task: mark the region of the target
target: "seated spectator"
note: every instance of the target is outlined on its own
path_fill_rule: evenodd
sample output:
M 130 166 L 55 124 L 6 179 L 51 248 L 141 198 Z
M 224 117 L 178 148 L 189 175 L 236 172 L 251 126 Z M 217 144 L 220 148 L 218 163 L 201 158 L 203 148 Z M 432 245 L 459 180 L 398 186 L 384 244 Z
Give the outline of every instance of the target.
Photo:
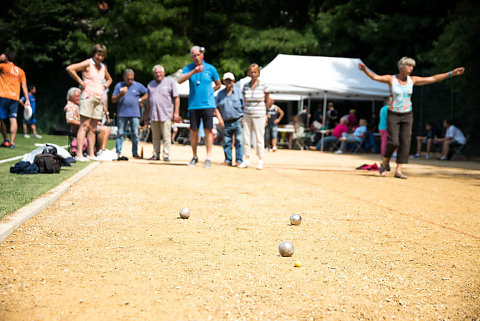
M 309 114 L 308 113 L 307 108 L 305 108 L 299 112 L 293 119 L 294 125 L 294 131 L 293 135 L 290 135 L 289 140 L 289 149 L 293 148 L 293 140 L 302 139 L 306 137 L 305 128 L 307 127 L 308 121 L 311 115 Z
M 329 148 L 331 145 L 335 145 L 337 144 L 344 133 L 348 133 L 347 119 L 343 117 L 338 125 L 336 125 L 334 129 L 329 129 L 326 134 L 331 135 L 325 137 L 318 142 L 315 147 L 316 150 L 321 150 L 322 143 L 323 141 L 324 146 L 324 150 Z
M 441 133 L 440 132 L 434 124 L 430 122 L 428 122 L 425 126 L 425 131 L 423 135 L 424 136 L 418 136 L 416 137 L 417 143 L 417 151 L 415 155 L 413 155 L 413 158 L 419 158 L 420 156 L 421 149 L 423 144 L 426 144 L 426 155 L 425 157 L 427 160 L 430 159 L 430 151 L 433 144 L 435 140 L 441 137 Z
M 349 134 L 343 133 L 341 139 L 340 137 L 341 144 L 340 148 L 334 153 L 340 154 L 344 152 L 346 147 L 347 143 L 360 143 L 363 139 L 367 132 L 367 121 L 364 119 L 360 119 L 359 125 L 354 131 L 352 134 Z
M 464 135 L 461 130 L 454 126 L 451 120 L 444 120 L 443 125 L 446 129 L 446 133 L 444 138 L 438 138 L 433 141 L 436 143 L 442 143 L 442 154 L 439 160 L 446 161 L 448 155 L 450 146 L 461 145 L 465 144 L 466 140 Z
M 67 103 L 64 108 L 66 119 L 67 124 L 70 125 L 70 130 L 72 134 L 76 135 L 77 132 L 80 125 L 79 105 L 78 105 L 80 97 L 81 92 L 79 88 L 73 87 L 68 90 L 67 96 Z M 103 152 L 105 150 L 108 139 L 110 132 L 110 128 L 107 126 L 103 126 L 99 120 L 99 124 L 97 127 L 97 142 L 99 150 Z M 75 136 L 72 142 L 72 152 L 76 152 L 78 144 Z M 87 139 L 85 136 L 83 147 L 83 151 L 85 151 L 87 144 Z

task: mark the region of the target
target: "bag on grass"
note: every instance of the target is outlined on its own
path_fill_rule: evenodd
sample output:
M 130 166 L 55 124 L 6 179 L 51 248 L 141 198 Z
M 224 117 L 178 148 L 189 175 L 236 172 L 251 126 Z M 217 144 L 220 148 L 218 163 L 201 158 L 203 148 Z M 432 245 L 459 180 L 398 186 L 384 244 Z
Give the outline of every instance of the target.
M 47 153 L 46 154 L 47 150 L 46 150 L 41 154 L 35 156 L 34 163 L 38 166 L 39 170 L 38 172 L 41 173 L 60 173 L 61 164 L 61 160 L 56 154 L 56 148 L 55 150 L 55 154 Z

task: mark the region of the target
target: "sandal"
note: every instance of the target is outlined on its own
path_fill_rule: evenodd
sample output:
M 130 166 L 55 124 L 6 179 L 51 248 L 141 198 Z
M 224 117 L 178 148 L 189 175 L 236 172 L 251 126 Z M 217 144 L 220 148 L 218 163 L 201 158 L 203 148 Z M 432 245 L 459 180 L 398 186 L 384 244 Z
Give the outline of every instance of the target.
M 379 168 L 379 172 L 382 177 L 385 177 L 386 173 L 384 172 L 387 170 L 384 166 L 383 168 L 383 164 L 381 164 Z
M 397 178 L 403 179 L 407 179 L 407 176 L 403 174 L 401 174 L 395 173 L 394 177 Z

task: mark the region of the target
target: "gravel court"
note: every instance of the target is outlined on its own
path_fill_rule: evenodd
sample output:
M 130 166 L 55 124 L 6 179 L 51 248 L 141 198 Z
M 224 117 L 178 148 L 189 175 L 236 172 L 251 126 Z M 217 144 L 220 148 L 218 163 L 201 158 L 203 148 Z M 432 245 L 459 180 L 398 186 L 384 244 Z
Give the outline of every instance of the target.
M 356 166 L 377 161 L 370 155 L 335 155 L 304 151 L 281 151 L 266 154 L 264 171 L 257 171 L 253 168 L 242 170 L 221 165 L 223 155 L 220 147 L 214 150 L 214 166 L 207 170 L 203 168 L 204 147 L 199 148 L 200 162 L 195 169 L 185 166 L 192 154 L 189 147 L 173 145 L 171 164 L 141 160 L 101 164 L 45 210 L 27 222 L 0 245 L 0 320 L 343 320 L 350 319 L 443 320 L 471 320 L 480 317 L 479 258 L 480 235 L 479 166 L 475 163 L 416 162 L 407 166 L 408 181 L 381 177 L 374 173 L 353 171 Z M 291 240 L 297 249 L 292 258 L 282 258 L 278 253 L 278 245 L 285 240 Z M 302 214 L 303 220 L 301 226 L 289 226 L 288 217 L 294 213 Z M 188 221 L 177 218 L 180 207 L 190 207 L 192 214 Z M 145 158 L 151 154 L 151 145 L 145 144 Z M 295 269 L 294 260 L 302 260 L 303 266 Z

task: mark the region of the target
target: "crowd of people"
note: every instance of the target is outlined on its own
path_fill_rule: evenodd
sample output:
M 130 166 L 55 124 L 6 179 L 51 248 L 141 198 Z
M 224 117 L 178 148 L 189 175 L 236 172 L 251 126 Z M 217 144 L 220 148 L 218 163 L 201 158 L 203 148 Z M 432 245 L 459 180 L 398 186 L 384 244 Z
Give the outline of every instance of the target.
M 199 160 L 197 149 L 202 137 L 206 147 L 205 168 L 212 167 L 211 156 L 216 127 L 221 128 L 226 165 L 244 168 L 250 167 L 252 147 L 256 149 L 257 169 L 262 170 L 265 148 L 277 151 L 278 126 L 285 114 L 270 96 L 268 85 L 260 79 L 260 66 L 251 63 L 247 71 L 250 80 L 241 87 L 235 85 L 235 75 L 227 71 L 222 78 L 224 88 L 214 95 L 221 86 L 220 77 L 215 67 L 204 60 L 205 48 L 194 45 L 190 51 L 192 62 L 184 67 L 178 83 L 189 81 L 188 118 L 192 156 L 189 166 L 195 166 Z M 143 158 L 138 149 L 140 123 L 149 124 L 154 148 L 150 160 L 170 161 L 170 150 L 172 139 L 172 129 L 176 133 L 174 124 L 180 122 L 180 100 L 175 82 L 165 76 L 165 68 L 156 64 L 152 69 L 154 79 L 145 86 L 135 80 L 135 72 L 129 68 L 123 71 L 123 80 L 115 85 L 111 99 L 117 105 L 116 122 L 116 159 L 127 159 L 122 154 L 122 146 L 128 123 L 134 158 Z M 70 65 L 65 69 L 80 87 L 71 87 L 67 94 L 67 103 L 64 108 L 66 120 L 71 134 L 75 136 L 71 144 L 76 160 L 81 162 L 98 159 L 105 151 L 110 132 L 110 121 L 107 95 L 112 79 L 104 62 L 108 48 L 97 43 L 92 49 L 91 58 Z M 405 178 L 401 166 L 408 162 L 413 118 L 411 98 L 414 85 L 426 85 L 464 74 L 464 68 L 457 68 L 449 72 L 428 77 L 410 76 L 416 63 L 412 58 L 404 57 L 398 62 L 399 74 L 378 76 L 361 63 L 359 67 L 370 79 L 388 84 L 391 93 L 380 110 L 378 129 L 380 140 L 380 152 L 383 158 L 379 173 L 384 176 L 389 167 L 390 158 L 396 154 L 397 166 L 394 177 Z M 342 154 L 350 145 L 376 148 L 374 136 L 365 119 L 358 120 L 355 108 L 340 119 L 333 103 L 328 101 L 328 108 L 324 120 L 321 105 L 311 116 L 306 107 L 293 117 L 293 132 L 289 137 L 289 146 L 293 147 L 293 142 L 304 139 L 308 131 L 321 134 L 316 136 L 310 149 L 321 150 L 337 149 L 335 153 Z M 41 138 L 37 133 L 35 111 L 36 85 L 27 86 L 25 72 L 14 64 L 14 54 L 7 52 L 0 55 L 0 128 L 3 138 L 2 147 L 15 148 L 17 125 L 18 103 L 25 109 L 23 128 L 25 138 L 31 138 L 27 131 L 30 125 L 34 137 Z M 424 135 L 416 137 L 417 149 L 412 158 L 420 157 L 422 146 L 426 145 L 426 159 L 430 158 L 431 149 L 435 146 L 441 148 L 441 160 L 446 160 L 451 146 L 465 144 L 466 139 L 462 132 L 448 120 L 443 123 L 446 130 L 445 136 L 431 123 L 427 123 Z M 10 141 L 7 136 L 6 123 L 7 118 L 10 124 Z M 24 94 L 20 99 L 20 88 Z

